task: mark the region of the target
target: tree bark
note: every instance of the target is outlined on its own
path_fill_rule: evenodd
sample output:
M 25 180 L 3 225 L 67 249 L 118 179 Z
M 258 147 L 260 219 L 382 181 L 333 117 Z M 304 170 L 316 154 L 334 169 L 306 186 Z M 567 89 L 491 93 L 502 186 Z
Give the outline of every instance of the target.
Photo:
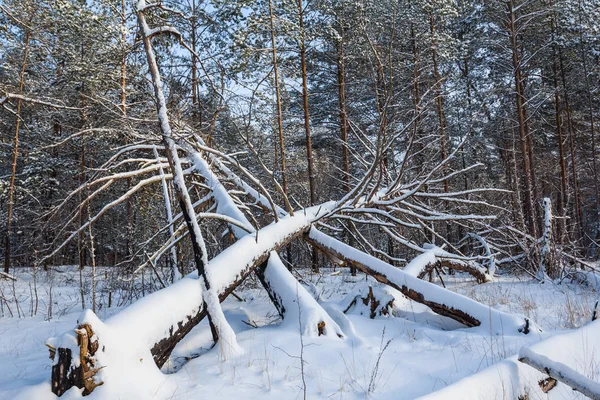
M 515 87 L 516 97 L 516 106 L 519 134 L 520 138 L 524 186 L 525 212 L 529 234 L 536 239 L 538 235 L 534 190 L 534 182 L 532 178 L 532 171 L 533 165 L 531 157 L 532 156 L 531 141 L 527 126 L 525 104 L 526 100 L 523 85 L 523 80 L 521 72 L 521 62 L 519 56 L 519 47 L 517 41 L 517 31 L 516 20 L 513 7 L 513 1 L 509 0 L 507 3 L 508 31 L 510 39 Z
M 565 233 L 565 221 L 566 213 L 565 209 L 567 202 L 568 185 L 565 156 L 564 137 L 562 126 L 562 114 L 558 80 L 558 68 L 556 37 L 556 28 L 555 24 L 556 18 L 556 14 L 554 11 L 550 20 L 553 43 L 552 49 L 553 51 L 553 63 L 552 67 L 555 110 L 555 120 L 559 151 L 560 179 L 560 192 L 557 197 L 557 209 L 560 217 L 558 221 L 558 235 L 557 239 L 559 244 L 564 243 Z
M 8 274 L 10 272 L 11 260 L 11 234 L 13 214 L 15 182 L 19 149 L 19 138 L 21 119 L 21 109 L 22 101 L 18 98 L 17 103 L 15 129 L 15 133 L 13 145 L 13 152 L 11 173 L 8 197 L 8 206 L 5 249 L 4 272 Z M 26 28 L 26 33 L 24 46 L 23 61 L 21 67 L 19 83 L 19 94 L 22 95 L 25 81 L 25 73 L 31 36 L 31 32 L 29 28 Z M 31 17 L 29 23 L 31 23 Z
M 203 291 L 203 298 L 206 308 L 206 303 L 212 303 L 214 299 L 205 297 L 214 295 L 211 285 L 206 269 L 208 261 L 205 245 L 191 200 L 187 191 L 180 161 L 172 134 L 167 112 L 168 112 L 162 88 L 162 83 L 158 67 L 150 40 L 146 33 L 150 30 L 146 22 L 143 11 L 138 10 L 137 15 L 146 54 L 155 94 L 158 117 L 162 134 L 162 138 L 173 175 L 175 190 L 183 216 L 189 232 L 196 266 Z M 219 312 L 214 309 L 207 312 L 214 342 L 217 343 L 219 339 L 219 333 L 214 325 L 212 312 Z M 219 307 L 216 303 L 213 307 Z
M 301 64 L 302 86 L 302 92 L 304 116 L 304 125 L 306 140 L 306 148 L 308 168 L 310 199 L 310 205 L 314 205 L 317 202 L 315 176 L 313 159 L 312 144 L 310 125 L 309 106 L 307 76 L 306 50 L 305 43 L 304 16 L 303 0 L 297 0 L 298 14 L 298 19 L 300 32 L 300 48 Z
M 276 96 L 277 119 L 279 151 L 280 155 L 280 164 L 282 180 L 282 188 L 285 195 L 287 196 L 288 191 L 287 186 L 286 169 L 285 150 L 283 130 L 283 120 L 281 98 L 279 80 L 279 75 L 277 57 L 277 51 L 275 38 L 274 15 L 272 4 L 272 0 L 269 0 L 270 33 L 272 48 L 272 63 L 274 71 L 274 80 Z

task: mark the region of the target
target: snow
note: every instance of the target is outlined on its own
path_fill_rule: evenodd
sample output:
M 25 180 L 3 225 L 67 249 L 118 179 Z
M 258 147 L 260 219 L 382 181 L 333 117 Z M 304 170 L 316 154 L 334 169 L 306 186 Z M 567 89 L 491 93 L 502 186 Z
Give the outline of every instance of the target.
M 526 346 L 598 381 L 598 335 L 587 328 L 569 332 L 569 309 L 576 314 L 572 319 L 577 326 L 588 321 L 597 295 L 594 289 L 568 283 L 558 286 L 500 276 L 496 282 L 476 285 L 465 275 L 446 277 L 445 282 L 452 289 L 507 312 L 524 313 L 541 324 L 545 332 L 527 335 L 506 331 L 503 336 L 491 335 L 483 329 L 460 329 L 455 322 L 432 313 L 427 307 L 408 300 L 395 291 L 393 316 L 377 316 L 374 320 L 358 313 L 342 313 L 350 297 L 366 284 L 393 294 L 390 289 L 361 274 L 352 278 L 346 268 L 334 270 L 323 268 L 320 275 L 302 271 L 302 280 L 315 287 L 322 306 L 344 332 L 345 340 L 334 337 L 304 337 L 304 356 L 307 398 L 356 399 L 414 399 L 448 387 L 431 398 L 446 399 L 514 399 L 516 390 L 530 383 L 530 398 L 543 398 L 536 383 L 544 375 L 515 360 L 502 361 Z M 54 399 L 49 382 L 51 361 L 44 343 L 49 338 L 76 327 L 78 319 L 91 321 L 108 355 L 101 362 L 107 365 L 99 374 L 107 383 L 95 390 L 89 399 L 190 399 L 208 397 L 227 399 L 275 399 L 303 397 L 300 363 L 300 332 L 285 321 L 279 324 L 277 314 L 264 290 L 250 279 L 236 292 L 245 302 L 230 298 L 222 304 L 225 315 L 245 352 L 238 358 L 223 363 L 218 349 L 209 350 L 211 343 L 210 331 L 206 319 L 175 348 L 173 360 L 160 371 L 154 365 L 142 339 L 152 320 L 126 332 L 120 330 L 118 312 L 135 308 L 138 302 L 124 309 L 101 307 L 98 315 L 105 323 L 94 320 L 92 315 L 81 317 L 78 289 L 72 282 L 79 276 L 76 267 L 60 267 L 61 272 L 39 273 L 40 309 L 36 317 L 29 316 L 28 298 L 31 270 L 17 270 L 16 292 L 27 318 L 10 318 L 5 310 L 0 318 L 0 399 Z M 584 399 L 581 395 L 559 384 L 550 394 L 549 399 Z M 195 290 L 195 301 L 201 299 L 196 279 L 189 276 L 172 286 L 184 292 Z M 99 299 L 105 301 L 105 268 L 99 268 Z M 10 282 L 0 280 L 0 285 L 15 312 Z M 52 279 L 54 317 L 48 322 L 48 291 Z M 138 361 L 122 364 L 114 362 L 122 354 L 135 354 Z M 538 341 L 555 337 L 561 341 L 536 347 Z M 379 369 L 374 378 L 374 389 L 368 390 L 378 358 Z M 158 313 L 166 312 L 158 301 L 151 303 Z M 65 398 L 80 398 L 78 391 L 72 390 Z M 380 357 L 382 343 L 393 340 Z M 163 306 L 177 311 L 177 301 Z M 496 386 L 501 374 L 505 386 Z M 112 304 L 120 303 L 115 291 Z
M 330 337 L 344 337 L 343 331 L 338 325 L 321 307 L 311 295 L 288 270 L 283 264 L 279 256 L 276 252 L 271 252 L 267 266 L 264 272 L 265 281 L 272 287 L 277 287 L 278 300 L 285 309 L 285 312 L 282 327 L 289 327 L 296 331 L 300 328 L 304 336 L 319 336 L 318 327 L 319 323 L 324 322 L 323 335 Z
M 502 335 L 508 332 L 516 332 L 521 330 L 525 324 L 525 318 L 505 313 L 485 306 L 466 297 L 451 292 L 440 287 L 412 276 L 376 258 L 355 249 L 313 228 L 310 232 L 310 238 L 361 264 L 366 265 L 377 273 L 386 277 L 391 282 L 400 287 L 404 286 L 423 294 L 426 300 L 447 306 L 465 312 L 480 321 L 478 329 L 482 329 L 488 332 L 492 332 L 496 335 Z M 535 325 L 531 324 L 530 330 L 537 331 Z
M 435 249 L 430 250 L 425 252 L 412 259 L 403 269 L 403 272 L 414 277 L 416 277 L 425 269 L 427 265 L 432 264 L 436 262 L 436 258 Z
M 541 372 L 546 372 L 550 376 L 554 378 L 591 398 L 600 399 L 600 383 L 594 381 L 582 375 L 573 369 L 562 363 L 553 360 L 543 355 L 539 354 L 527 347 L 523 347 L 519 352 L 519 361 L 531 366 Z M 597 336 L 600 331 L 596 331 Z
M 572 399 L 581 399 L 586 398 L 579 393 L 575 392 L 568 386 L 560 383 L 546 395 L 540 389 L 538 382 L 548 376 L 519 361 L 515 355 L 486 369 L 481 372 L 463 379 L 452 385 L 426 396 L 422 397 L 423 400 L 431 400 L 455 398 L 467 399 L 496 398 L 517 398 L 525 393 L 529 394 L 529 398 Z M 600 357 L 600 321 L 596 321 L 574 331 L 552 337 L 520 350 L 520 356 L 532 355 L 551 366 L 561 368 L 563 364 L 569 369 L 573 369 L 596 381 L 600 378 L 600 372 L 598 368 Z M 552 356 L 552 361 L 539 354 L 547 354 Z

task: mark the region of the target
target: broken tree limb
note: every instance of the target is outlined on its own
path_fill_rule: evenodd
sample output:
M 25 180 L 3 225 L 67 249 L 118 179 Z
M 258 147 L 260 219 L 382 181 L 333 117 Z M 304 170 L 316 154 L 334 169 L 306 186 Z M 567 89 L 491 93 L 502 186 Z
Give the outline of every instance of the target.
M 586 377 L 573 369 L 562 363 L 554 361 L 547 357 L 539 354 L 527 347 L 522 347 L 519 352 L 518 360 L 541 372 L 546 374 L 550 377 L 569 386 L 575 390 L 594 400 L 600 400 L 600 383 L 592 380 Z
M 496 268 L 496 264 L 495 255 L 491 251 L 489 246 L 486 240 L 481 236 L 474 233 L 467 233 L 467 236 L 480 243 L 480 245 L 484 252 L 487 259 L 485 263 L 487 266 L 487 271 L 486 271 L 489 275 L 493 277 L 495 273 Z
M 15 281 L 18 279 L 12 275 L 9 274 L 4 272 L 0 271 L 0 278 L 5 278 L 10 280 Z
M 468 262 L 464 262 L 460 260 L 455 259 L 441 258 L 443 259 L 438 259 L 433 263 L 427 264 L 418 275 L 418 278 L 422 279 L 434 269 L 437 268 L 445 268 L 456 271 L 466 272 L 473 276 L 477 281 L 477 283 L 483 283 L 492 281 L 491 277 L 487 274 L 479 267 Z
M 283 264 L 277 252 L 272 252 L 265 266 L 257 269 L 256 272 L 284 321 L 284 325 L 291 324 L 296 329 L 300 317 L 301 320 L 302 334 L 308 336 L 317 336 L 344 337 L 342 330 L 304 287 L 298 281 Z
M 465 260 L 464 257 L 459 257 L 448 252 L 436 246 L 431 246 L 428 250 L 414 258 L 411 262 L 406 265 L 403 270 L 406 274 L 417 277 L 421 279 L 436 268 L 444 267 L 453 270 L 467 272 L 476 279 L 478 283 L 482 283 L 492 281 L 492 277 L 486 273 L 486 269 L 471 260 Z
M 388 285 L 398 290 L 410 299 L 428 306 L 436 313 L 453 319 L 468 327 L 481 326 L 498 335 L 508 332 L 525 332 L 538 329 L 526 323 L 525 318 L 512 315 L 498 311 L 468 298 L 412 276 L 376 258 L 351 247 L 313 228 L 305 238 L 309 242 L 323 251 L 331 253 L 336 257 L 354 265 L 362 271 L 370 275 L 380 282 Z

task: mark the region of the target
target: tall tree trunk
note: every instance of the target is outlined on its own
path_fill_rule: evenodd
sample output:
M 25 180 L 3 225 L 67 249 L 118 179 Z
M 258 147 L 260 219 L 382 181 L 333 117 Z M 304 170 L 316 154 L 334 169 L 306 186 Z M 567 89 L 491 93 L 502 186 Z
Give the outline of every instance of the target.
M 429 12 L 429 17 L 432 51 L 432 57 L 434 77 L 435 82 L 434 83 L 438 118 L 440 133 L 440 139 L 441 161 L 445 160 L 447 157 L 447 152 L 446 123 L 444 109 L 441 76 L 439 71 L 437 45 L 435 26 L 435 17 L 433 12 Z M 445 227 L 446 231 L 446 238 L 450 240 L 451 226 L 448 222 Z M 448 179 L 444 179 L 444 192 L 448 194 L 449 188 L 449 184 Z M 445 209 L 449 210 L 449 203 L 445 201 Z M 442 171 L 447 172 L 446 167 Z
M 312 143 L 310 128 L 309 106 L 307 76 L 306 51 L 305 42 L 304 15 L 303 0 L 297 0 L 298 14 L 298 18 L 300 33 L 300 48 L 301 64 L 302 86 L 302 90 L 304 117 L 304 124 L 306 139 L 306 146 L 308 169 L 310 200 L 310 205 L 314 205 L 316 202 L 316 190 L 314 166 L 313 160 Z
M 523 87 L 521 69 L 521 62 L 519 58 L 519 47 L 517 41 L 517 30 L 513 5 L 513 0 L 508 0 L 507 5 L 508 30 L 511 48 L 516 97 L 516 107 L 521 149 L 524 187 L 525 213 L 529 234 L 535 238 L 538 238 L 538 232 L 537 225 L 533 182 L 531 170 L 532 164 L 529 133 L 527 128 L 525 104 L 525 95 L 523 91 Z
M 303 107 L 304 113 L 304 124 L 306 140 L 306 152 L 308 169 L 310 200 L 310 205 L 314 205 L 317 201 L 316 188 L 312 146 L 312 141 L 310 129 L 309 105 L 308 96 L 307 72 L 306 55 L 305 37 L 304 22 L 304 13 L 303 0 L 297 0 L 298 16 L 298 20 L 300 32 L 300 48 L 301 64 L 302 86 Z M 318 263 L 318 251 L 312 247 L 311 252 L 311 261 L 313 271 L 318 272 L 319 268 Z M 284 154 L 281 154 L 281 158 L 284 159 Z
M 347 194 L 351 189 L 350 182 L 350 165 L 348 144 L 348 120 L 346 108 L 346 92 L 345 69 L 345 15 L 343 2 L 341 2 L 341 17 L 338 21 L 340 26 L 338 32 L 340 39 L 338 43 L 337 60 L 336 64 L 337 68 L 338 98 L 339 107 L 340 125 L 341 152 L 342 152 L 344 190 Z M 352 276 L 356 276 L 357 269 L 354 265 L 350 265 L 350 271 Z M 346 231 L 348 243 L 352 244 L 353 238 L 351 234 Z
M 433 13 L 429 13 L 429 19 L 432 49 L 432 57 L 434 77 L 435 82 L 434 83 L 436 99 L 437 112 L 440 131 L 440 141 L 441 159 L 444 160 L 447 158 L 446 127 L 443 100 L 441 77 L 439 70 L 437 47 L 437 41 L 435 37 L 435 18 Z M 448 180 L 444 179 L 444 191 L 448 193 Z
M 337 71 L 338 93 L 340 124 L 340 135 L 342 146 L 342 154 L 344 179 L 344 188 L 345 192 L 350 192 L 350 167 L 348 145 L 348 121 L 346 108 L 345 77 L 345 54 L 344 31 L 344 17 L 342 16 L 341 22 L 339 47 L 337 57 Z
M 423 148 L 423 144 L 420 139 L 419 128 L 421 121 L 421 109 L 420 84 L 420 75 L 419 52 L 416 35 L 413 23 L 411 21 L 410 28 L 411 44 L 413 56 L 413 96 L 415 120 L 413 123 L 413 130 L 412 134 L 416 143 L 417 162 L 422 165 L 423 161 L 423 155 L 421 151 Z
M 576 139 L 575 136 L 576 134 L 573 122 L 569 96 L 569 89 L 567 83 L 562 51 L 560 47 L 558 48 L 559 56 L 559 63 L 561 74 L 562 87 L 567 119 L 567 126 L 569 134 L 569 149 L 571 161 L 571 175 L 575 208 L 574 206 L 573 214 L 576 224 L 574 231 L 574 238 L 576 242 L 583 237 L 583 221 L 581 199 L 579 185 L 577 161 L 575 143 Z
M 555 113 L 556 131 L 558 140 L 559 150 L 560 180 L 560 192 L 558 196 L 557 208 L 560 218 L 558 218 L 557 240 L 559 244 L 563 244 L 565 236 L 565 218 L 566 214 L 565 209 L 567 201 L 568 185 L 566 167 L 564 143 L 564 136 L 562 127 L 561 104 L 559 92 L 558 75 L 558 65 L 556 43 L 556 28 L 555 24 L 556 18 L 556 14 L 554 11 L 551 20 L 551 26 L 553 45 L 553 66 L 552 64 Z
M 272 48 L 272 61 L 274 73 L 274 80 L 276 95 L 277 118 L 279 151 L 280 155 L 280 162 L 282 181 L 282 188 L 285 195 L 287 196 L 288 191 L 287 186 L 286 169 L 285 152 L 285 148 L 283 130 L 283 122 L 281 98 L 280 92 L 279 77 L 277 57 L 277 51 L 275 37 L 274 16 L 272 4 L 272 0 L 269 0 L 270 33 Z
M 122 31 L 121 40 L 121 63 L 120 84 L 121 92 L 120 101 L 121 99 L 120 107 L 123 115 L 126 115 L 126 100 L 127 96 L 126 83 L 126 76 L 127 68 L 126 64 L 127 58 L 127 46 L 126 39 L 127 41 L 126 30 L 126 13 L 125 0 L 121 0 L 121 27 Z
M 86 252 L 85 235 L 85 231 L 81 230 L 78 235 L 78 257 L 79 269 L 83 270 L 85 266 L 85 262 L 87 258 Z M 80 151 L 80 163 L 79 180 L 80 186 L 84 185 L 86 181 L 86 175 L 85 168 L 86 160 L 85 156 L 86 152 L 85 147 L 85 138 L 83 135 L 81 138 L 82 145 Z M 80 193 L 79 198 L 80 207 L 79 205 L 79 226 L 82 226 L 84 223 L 84 214 L 83 199 Z
M 86 135 L 81 135 L 80 164 L 80 173 L 79 177 L 81 187 L 86 183 Z M 80 271 L 84 269 L 87 256 L 84 230 L 80 230 L 78 237 L 78 252 L 79 250 L 78 258 Z M 85 82 L 82 78 L 80 92 L 80 103 L 81 111 L 80 116 L 82 129 L 85 129 L 86 120 L 87 118 L 85 108 L 86 103 L 85 98 Z M 80 208 L 79 206 L 79 227 L 83 226 L 84 222 L 84 208 L 82 202 L 82 193 L 80 190 L 79 195 Z M 85 55 L 85 47 L 82 41 L 80 55 L 82 63 L 83 63 Z
M 197 69 L 198 60 L 196 55 L 197 45 L 197 9 L 196 0 L 192 0 L 192 4 L 191 33 L 191 47 L 193 51 L 191 55 L 192 104 L 192 113 L 195 124 L 197 122 L 200 132 L 202 128 L 202 112 L 199 92 L 198 87 L 199 89 L 198 68 Z
M 583 29 L 584 24 L 582 18 L 583 11 L 582 0 L 578 0 L 579 12 L 579 43 L 581 55 L 581 59 L 583 68 L 584 81 L 587 98 L 589 117 L 592 158 L 592 168 L 594 188 L 594 199 L 595 209 L 593 221 L 593 225 L 597 226 L 600 210 L 600 191 L 598 181 L 597 154 L 596 146 L 595 129 L 594 107 L 592 91 L 590 86 L 589 77 L 589 73 L 585 46 L 584 44 Z M 598 232 L 593 232 L 592 235 L 597 236 Z
M 5 245 L 4 273 L 9 273 L 11 264 L 11 234 L 13 214 L 15 182 L 19 149 L 19 138 L 21 119 L 21 107 L 22 103 L 20 99 L 17 102 L 15 129 L 15 133 L 13 145 L 13 152 L 11 173 L 8 197 L 8 206 Z M 22 95 L 25 81 L 25 73 L 31 37 L 31 31 L 27 26 L 26 29 L 23 58 L 21 67 L 19 83 L 19 93 Z M 28 23 L 31 23 L 32 18 L 30 18 Z

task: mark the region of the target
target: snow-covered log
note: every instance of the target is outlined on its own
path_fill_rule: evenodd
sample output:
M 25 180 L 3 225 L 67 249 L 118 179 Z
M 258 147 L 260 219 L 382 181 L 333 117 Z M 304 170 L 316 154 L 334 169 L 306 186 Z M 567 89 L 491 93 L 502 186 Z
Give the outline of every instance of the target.
M 12 275 L 8 274 L 9 273 L 1 272 L 0 270 L 0 278 L 3 278 L 8 279 L 14 281 L 18 280 L 17 279 L 17 278 Z
M 459 398 L 464 400 L 493 399 L 511 399 L 526 398 L 521 396 L 528 395 L 530 399 L 547 398 L 546 392 L 551 389 L 553 398 L 573 398 L 573 390 L 570 386 L 558 383 L 552 389 L 548 383 L 548 374 L 537 370 L 519 361 L 516 355 L 489 367 L 477 373 L 466 377 L 440 390 L 420 398 L 424 400 L 437 400 Z M 578 373 L 596 373 L 593 377 L 597 382 L 598 376 L 594 361 L 600 359 L 600 319 L 578 329 L 564 334 L 552 336 L 533 345 L 529 346 L 529 351 L 550 356 L 553 360 Z
M 554 361 L 547 357 L 539 354 L 527 347 L 522 347 L 519 353 L 518 360 L 547 375 L 552 378 L 569 386 L 575 390 L 594 400 L 600 400 L 600 383 L 599 383 L 588 378 L 562 363 Z
M 303 336 L 319 336 L 344 337 L 343 333 L 338 325 L 319 304 L 288 270 L 283 264 L 277 252 L 272 252 L 265 267 L 256 269 L 256 272 L 283 319 L 283 325 L 293 325 L 295 330 L 300 322 Z
M 162 366 L 168 359 L 175 345 L 195 326 L 206 316 L 201 287 L 198 283 L 198 274 L 194 272 L 168 287 L 144 297 L 105 321 L 103 325 L 109 327 L 116 337 L 127 338 L 135 338 L 136 344 L 148 350 L 157 366 Z M 278 222 L 267 226 L 252 235 L 246 235 L 212 259 L 208 265 L 213 275 L 212 283 L 222 302 L 255 268 L 267 261 L 272 251 L 278 250 L 309 230 L 312 223 L 325 213 L 329 212 L 336 203 L 330 202 L 309 208 L 290 217 L 281 218 Z M 72 333 L 68 332 L 59 339 L 50 340 L 49 343 L 54 350 L 54 360 L 57 364 L 61 348 L 76 348 L 77 344 L 70 346 L 62 346 L 63 339 L 72 344 Z M 55 379 L 65 379 L 67 382 L 56 382 L 58 387 L 70 387 L 78 382 L 71 380 L 69 373 L 53 375 L 53 388 Z M 332 330 L 326 330 L 325 334 L 336 334 L 341 331 L 333 321 L 326 320 Z M 65 363 L 65 371 L 69 371 L 78 365 Z M 102 346 L 102 336 L 99 339 Z
M 326 253 L 332 254 L 336 257 L 355 266 L 360 270 L 372 276 L 378 281 L 396 289 L 412 300 L 426 305 L 438 314 L 451 318 L 468 327 L 482 326 L 489 332 L 500 335 L 509 332 L 521 332 L 526 334 L 537 328 L 523 317 L 516 316 L 498 311 L 468 298 L 412 276 L 374 257 L 360 251 L 313 228 L 305 238 L 312 244 Z
M 403 270 L 407 274 L 420 278 L 425 276 L 435 268 L 440 268 L 444 267 L 453 270 L 466 272 L 472 275 L 480 283 L 488 282 L 492 281 L 492 277 L 487 273 L 485 269 L 478 264 L 470 260 L 464 260 L 436 246 L 426 246 L 428 250 L 414 258 L 411 262 L 406 265 Z

